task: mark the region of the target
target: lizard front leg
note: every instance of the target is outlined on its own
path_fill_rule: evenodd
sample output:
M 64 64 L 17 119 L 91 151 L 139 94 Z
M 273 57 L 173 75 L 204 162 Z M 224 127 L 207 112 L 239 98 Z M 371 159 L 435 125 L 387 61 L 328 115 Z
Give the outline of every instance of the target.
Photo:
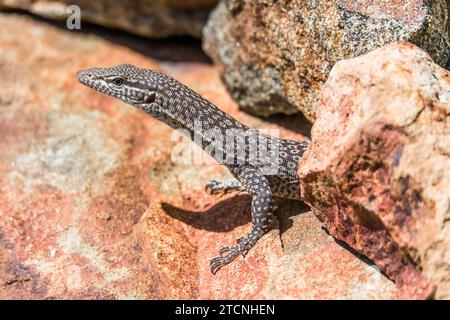
M 219 250 L 220 256 L 213 258 L 210 262 L 211 272 L 214 274 L 222 267 L 230 263 L 240 254 L 244 256 L 266 232 L 273 214 L 272 209 L 272 192 L 267 178 L 258 170 L 251 166 L 243 166 L 239 168 L 236 176 L 243 186 L 252 196 L 251 212 L 252 218 L 252 227 L 251 232 L 237 240 L 237 246 L 225 246 Z
M 210 180 L 206 186 L 205 185 L 205 190 L 209 192 L 211 194 L 217 194 L 221 192 L 226 193 L 230 191 L 245 191 L 245 189 L 243 185 L 238 181 L 223 182 L 215 180 Z

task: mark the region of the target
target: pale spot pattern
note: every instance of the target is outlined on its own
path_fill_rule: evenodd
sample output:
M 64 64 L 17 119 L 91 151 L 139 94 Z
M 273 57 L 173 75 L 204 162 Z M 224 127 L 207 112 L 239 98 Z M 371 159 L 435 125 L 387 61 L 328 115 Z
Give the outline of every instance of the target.
M 205 151 L 215 138 L 221 137 L 223 145 L 219 149 L 227 152 L 226 158 L 235 159 L 233 163 L 225 162 L 222 156 L 211 154 L 215 159 L 226 166 L 238 182 L 224 183 L 212 180 L 206 187 L 212 193 L 234 191 L 247 191 L 252 197 L 251 211 L 252 217 L 252 229 L 248 234 L 238 239 L 235 246 L 226 246 L 219 250 L 219 256 L 211 260 L 210 265 L 212 273 L 234 260 L 240 254 L 244 256 L 264 234 L 269 228 L 273 214 L 272 200 L 274 196 L 293 199 L 300 199 L 300 186 L 296 175 L 298 162 L 309 144 L 309 140 L 299 141 L 285 140 L 265 135 L 245 126 L 190 89 L 173 78 L 155 71 L 140 68 L 130 65 L 120 65 L 112 68 L 94 68 L 81 71 L 76 75 L 80 82 L 93 89 L 118 98 L 144 111 L 153 117 L 175 129 L 188 130 L 192 139 L 196 134 L 202 137 L 200 144 Z M 262 137 L 268 142 L 267 154 L 269 159 L 261 160 L 262 150 L 254 150 L 255 143 Z M 238 132 L 231 149 L 223 147 L 226 142 L 226 131 L 234 128 Z M 268 162 L 278 163 L 276 174 L 265 174 L 264 168 Z M 216 129 L 217 135 L 206 135 L 204 130 Z M 195 125 L 199 121 L 202 125 L 201 130 Z

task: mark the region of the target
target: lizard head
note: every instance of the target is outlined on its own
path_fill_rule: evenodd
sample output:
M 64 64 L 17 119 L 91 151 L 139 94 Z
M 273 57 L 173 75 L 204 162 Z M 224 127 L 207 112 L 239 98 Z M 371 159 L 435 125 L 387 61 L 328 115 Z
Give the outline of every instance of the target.
M 77 73 L 77 77 L 80 82 L 88 87 L 98 91 L 120 99 L 129 104 L 136 106 L 154 103 L 156 99 L 157 89 L 156 75 L 159 73 L 149 70 L 141 69 L 129 64 L 122 64 L 109 68 L 93 68 L 82 70 Z

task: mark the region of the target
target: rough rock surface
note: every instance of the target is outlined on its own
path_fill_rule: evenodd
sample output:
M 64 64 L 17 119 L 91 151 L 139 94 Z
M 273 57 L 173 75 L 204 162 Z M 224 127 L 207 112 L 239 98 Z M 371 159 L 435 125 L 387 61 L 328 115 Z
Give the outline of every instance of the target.
M 82 22 L 90 22 L 112 28 L 122 29 L 135 34 L 155 38 L 160 38 L 177 35 L 188 35 L 200 38 L 203 27 L 211 10 L 216 4 L 218 0 L 135 0 L 131 1 L 113 0 L 54 0 L 50 1 L 44 0 L 0 0 L 0 8 L 15 9 L 22 9 L 47 18 L 65 20 L 69 15 L 68 6 L 77 5 L 81 10 Z
M 220 81 L 218 74 L 211 65 L 199 63 L 170 63 L 154 60 L 96 37 L 62 31 L 24 17 L 0 14 L 0 170 L 0 298 L 164 299 L 195 298 L 260 298 L 375 299 L 397 297 L 397 287 L 373 267 L 336 243 L 321 227 L 321 223 L 303 206 L 296 203 L 281 203 L 278 212 L 279 219 L 272 229 L 244 259 L 240 258 L 213 277 L 208 270 L 209 259 L 217 254 L 218 249 L 250 229 L 249 198 L 245 195 L 210 196 L 204 193 L 203 186 L 209 179 L 228 177 L 220 165 L 209 164 L 183 165 L 171 160 L 172 149 L 180 143 L 170 129 L 129 106 L 88 89 L 77 82 L 74 73 L 80 69 L 97 65 L 113 65 L 126 62 L 161 70 L 177 78 L 252 127 L 281 129 L 281 136 L 303 140 L 302 134 L 282 128 L 276 124 L 279 118 L 267 122 L 239 112 Z M 14 36 L 18 28 L 23 33 L 21 38 Z M 301 122 L 289 119 L 298 128 Z
M 436 288 L 435 298 L 450 299 L 450 117 L 450 73 L 434 63 L 428 54 L 410 43 L 399 42 L 384 47 L 361 57 L 337 63 L 323 89 L 312 133 L 313 143 L 300 162 L 299 175 L 303 184 L 302 190 L 305 201 L 313 207 L 316 214 L 327 226 L 331 234 L 369 257 L 402 287 L 406 296 L 426 297 Z
M 219 68 L 222 77 L 232 95 L 244 110 L 259 115 L 268 115 L 276 113 L 291 114 L 300 110 L 309 120 L 314 121 L 318 94 L 332 67 L 337 61 L 357 56 L 397 40 L 405 40 L 416 44 L 430 53 L 439 65 L 445 66 L 449 60 L 450 52 L 448 37 L 447 11 L 446 0 L 412 0 L 408 1 L 388 0 L 296 0 L 292 1 L 244 0 L 222 0 L 213 12 L 204 30 L 204 48 Z

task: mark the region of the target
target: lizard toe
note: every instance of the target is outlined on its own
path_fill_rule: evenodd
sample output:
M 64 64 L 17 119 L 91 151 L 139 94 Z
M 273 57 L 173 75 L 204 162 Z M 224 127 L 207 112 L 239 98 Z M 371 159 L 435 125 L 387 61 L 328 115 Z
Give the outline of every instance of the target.
M 223 189 L 220 182 L 216 180 L 210 180 L 205 186 L 205 191 L 206 191 L 210 194 L 215 195 L 213 194 L 217 194 L 222 191 L 223 191 Z
M 219 256 L 214 258 L 210 260 L 210 269 L 212 274 L 216 274 L 219 269 L 226 265 L 230 263 L 239 255 L 239 251 L 237 250 L 231 250 L 227 255 L 223 256 Z

